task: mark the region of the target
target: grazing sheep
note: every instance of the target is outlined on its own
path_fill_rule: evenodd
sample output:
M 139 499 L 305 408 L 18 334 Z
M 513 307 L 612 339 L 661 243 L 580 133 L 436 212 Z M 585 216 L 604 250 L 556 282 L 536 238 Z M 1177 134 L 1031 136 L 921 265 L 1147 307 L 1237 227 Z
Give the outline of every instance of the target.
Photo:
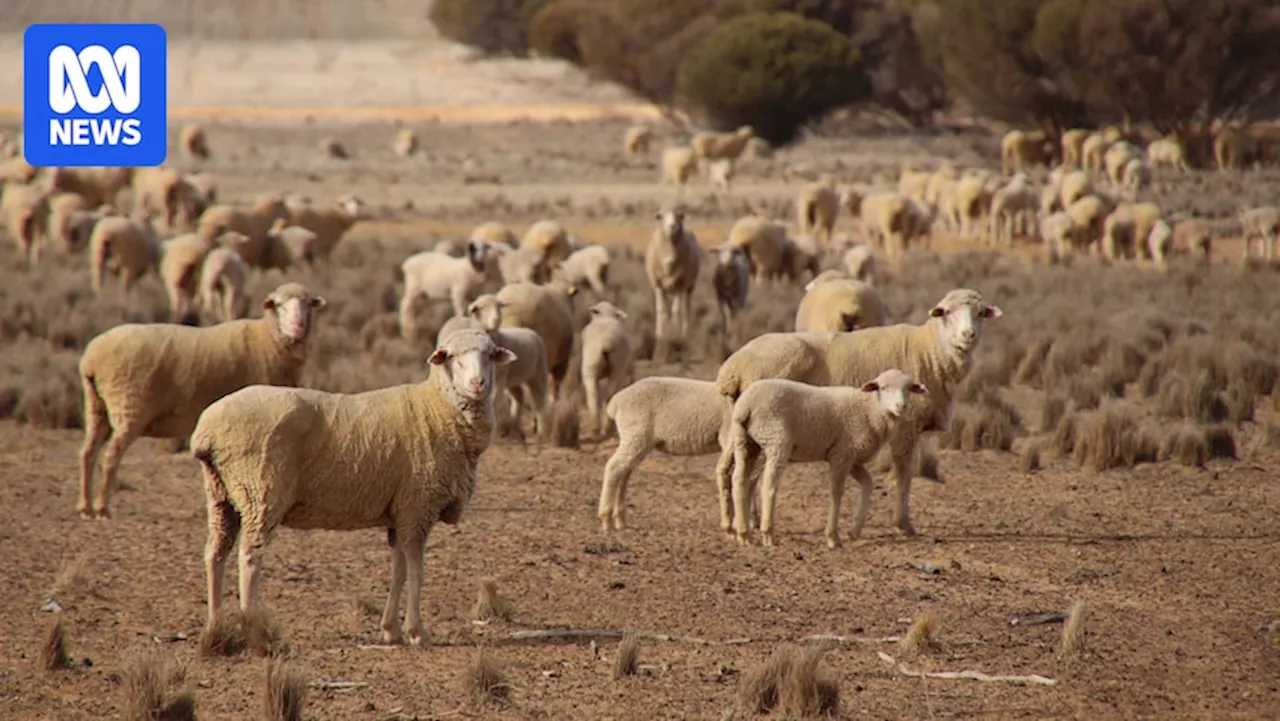
M 450 300 L 455 316 L 467 315 L 467 307 L 483 290 L 486 283 L 498 281 L 496 254 L 487 242 L 471 240 L 468 244 L 466 257 L 458 258 L 429 251 L 417 253 L 405 259 L 400 266 L 404 287 L 399 306 L 399 325 L 403 338 L 410 340 L 416 339 L 416 312 L 422 301 Z
M 1059 204 L 1057 209 L 1064 209 L 1071 206 L 1077 200 L 1096 191 L 1091 177 L 1087 171 L 1078 170 L 1064 174 L 1058 185 L 1058 194 Z
M 180 133 L 179 144 L 185 156 L 191 160 L 208 160 L 210 152 L 206 133 L 200 125 L 188 124 L 182 128 Z
M 779 480 L 788 463 L 827 462 L 829 470 L 830 496 L 829 511 L 824 535 L 829 548 L 839 547 L 838 518 L 846 479 L 852 477 L 860 484 L 860 502 L 850 538 L 856 541 L 867 519 L 873 482 L 866 466 L 893 437 L 901 423 L 910 421 L 908 395 L 929 395 L 926 387 L 894 367 L 855 387 L 820 387 L 786 379 L 761 379 L 745 389 L 733 405 L 729 427 L 719 466 L 733 465 L 732 493 L 733 511 L 729 514 L 729 487 L 720 486 L 723 531 L 728 532 L 731 517 L 738 542 L 748 543 L 750 473 L 763 455 L 759 503 L 762 545 L 773 546 L 773 517 Z
M 267 231 L 268 245 L 273 248 L 271 254 L 277 254 L 281 248 L 288 261 L 287 266 L 302 264 L 312 267 L 319 256 L 319 235 L 310 229 L 296 225 L 292 225 L 286 220 L 282 218 L 276 220 Z
M 823 174 L 819 181 L 803 186 L 799 192 L 796 202 L 797 223 L 800 233 L 817 235 L 822 242 L 823 248 L 829 246 L 840 207 L 839 198 L 835 189 L 835 180 L 828 174 Z
M 1124 190 L 1130 199 L 1135 198 L 1140 190 L 1150 187 L 1152 180 L 1152 170 L 1145 160 L 1138 158 L 1133 158 L 1126 163 L 1122 172 L 1122 181 Z
M 135 208 L 153 214 L 159 218 L 159 227 L 169 231 L 175 230 L 183 210 L 184 177 L 182 173 L 172 168 L 162 166 L 136 168 L 132 176 L 131 186 Z
M 690 147 L 664 147 L 661 158 L 662 181 L 667 184 L 674 185 L 682 189 L 696 173 L 698 166 L 698 157 Z
M 63 230 L 67 250 L 79 250 L 89 248 L 92 234 L 99 221 L 106 217 L 120 214 L 113 206 L 102 206 L 91 210 L 75 210 L 66 218 Z
M 345 233 L 358 221 L 364 218 L 364 204 L 356 195 L 346 194 L 338 197 L 329 208 L 317 208 L 308 203 L 288 203 L 287 206 L 290 225 L 308 229 L 316 234 L 315 252 L 319 259 L 327 259 L 331 254 Z
M 520 248 L 520 241 L 512 230 L 501 221 L 486 221 L 476 226 L 469 235 L 469 239 L 481 240 L 495 246 L 505 245 L 513 249 Z
M 1064 211 L 1070 216 L 1074 224 L 1080 231 L 1079 241 L 1083 243 L 1082 251 L 1101 242 L 1104 230 L 1105 219 L 1114 209 L 1116 205 L 1111 199 L 1099 194 L 1090 194 L 1079 199 L 1073 203 Z
M 8 184 L 12 183 L 19 184 L 26 184 L 32 181 L 38 173 L 38 169 L 26 162 L 24 158 L 18 157 L 0 163 L 0 183 Z
M 1151 168 L 1169 167 L 1184 173 L 1190 172 L 1183 144 L 1177 137 L 1170 136 L 1153 140 L 1147 145 L 1146 152 L 1147 161 Z
M 476 464 L 493 439 L 492 395 L 496 370 L 515 360 L 514 352 L 496 345 L 482 330 L 460 331 L 430 354 L 431 371 L 426 381 L 354 394 L 329 393 L 310 389 L 253 386 L 224 397 L 204 410 L 191 437 L 192 454 L 202 465 L 207 501 L 208 535 L 205 550 L 209 625 L 216 623 L 221 602 L 226 561 L 239 536 L 240 606 L 247 611 L 258 605 L 265 548 L 277 528 L 344 530 L 386 528 L 391 560 L 390 587 L 380 625 L 386 642 L 400 642 L 399 601 L 407 579 L 407 598 L 404 628 L 410 646 L 424 643 L 420 606 L 424 555 L 428 535 L 437 521 L 456 525 L 476 488 Z
M 542 338 L 546 351 L 547 365 L 551 378 L 550 394 L 552 398 L 558 397 L 560 387 L 569 370 L 575 335 L 574 311 L 572 300 L 578 290 L 559 281 L 554 280 L 546 285 L 519 283 L 506 285 L 497 292 L 497 297 L 506 304 L 503 308 L 501 324 L 503 329 L 520 327 L 532 329 Z
M 1141 149 L 1126 141 L 1119 141 L 1110 146 L 1104 154 L 1103 159 L 1106 175 L 1113 188 L 1123 187 L 1125 169 L 1131 160 L 1141 159 L 1144 155 Z
M 911 224 L 911 210 L 906 197 L 894 191 L 874 191 L 865 195 L 853 190 L 845 190 L 843 203 L 853 216 L 860 220 L 867 235 L 881 242 L 891 258 L 896 258 L 905 252 L 906 236 Z
M 48 222 L 50 213 L 47 193 L 43 190 L 32 186 L 6 182 L 3 186 L 3 194 L 0 198 L 0 212 L 4 217 L 6 228 L 29 266 L 33 266 L 38 262 L 42 245 L 46 244 L 49 233 Z
M 1246 263 L 1252 254 L 1253 238 L 1257 238 L 1261 244 L 1263 255 L 1269 265 L 1274 260 L 1276 243 L 1280 236 L 1280 206 L 1270 205 L 1240 211 L 1238 217 L 1242 230 L 1242 238 L 1244 246 L 1243 259 Z
M 120 279 L 122 289 L 126 292 L 132 288 L 133 284 L 149 271 L 157 269 L 161 254 L 161 244 L 149 218 L 132 218 L 121 216 L 109 216 L 101 219 L 95 226 L 90 238 L 89 245 L 92 289 L 96 295 L 101 295 L 108 262 L 114 260 Z
M 1053 144 L 1043 131 L 1010 130 L 1002 139 L 1001 152 L 1001 172 L 1005 174 L 1028 171 L 1035 166 L 1047 166 L 1051 162 L 1053 154 Z
M 1030 219 L 1034 217 L 1039 204 L 1039 193 L 1028 185 L 1016 183 L 1017 179 L 1024 176 L 1016 176 L 1014 181 L 997 190 L 993 195 L 991 203 L 989 237 L 991 242 L 999 243 L 1002 239 L 1006 247 L 1011 247 L 1015 231 L 1020 228 L 1025 230 Z
M 569 234 L 562 224 L 554 220 L 545 219 L 537 221 L 530 225 L 520 242 L 520 248 L 534 248 L 541 251 L 547 268 L 552 271 L 562 263 L 570 254 Z
M 582 356 L 581 377 L 590 424 L 596 435 L 600 436 L 604 430 L 604 419 L 601 414 L 601 402 L 607 403 L 614 392 L 628 384 L 632 374 L 632 347 L 630 337 L 623 322 L 627 317 L 626 313 L 607 301 L 599 301 L 589 308 L 591 319 L 582 331 Z M 602 399 L 602 384 L 604 395 Z
M 122 455 L 137 437 L 172 438 L 190 435 L 204 407 L 231 392 L 256 383 L 293 386 L 298 384 L 315 313 L 325 306 L 325 300 L 295 282 L 277 287 L 263 302 L 263 318 L 230 322 L 204 328 L 159 323 L 118 325 L 94 337 L 85 348 L 78 367 L 84 394 L 85 441 L 80 454 L 81 481 L 78 511 L 83 518 L 109 518 L 109 498 L 116 485 L 116 473 Z M 103 444 L 102 481 L 90 510 L 93 467 Z
M 282 196 L 274 194 L 264 194 L 257 197 L 252 205 L 247 208 L 218 203 L 209 206 L 200 216 L 196 231 L 207 238 L 215 238 L 226 230 L 234 230 L 248 237 L 248 241 L 241 247 L 234 248 L 251 268 L 264 268 L 276 266 L 279 259 L 273 257 L 272 246 L 267 234 L 277 219 L 290 219 L 290 212 Z
M 1207 264 L 1211 262 L 1213 233 L 1208 221 L 1197 218 L 1190 218 L 1176 223 L 1174 227 L 1175 242 L 1174 247 L 1180 251 L 1190 253 L 1203 263 Z
M 690 138 L 690 145 L 699 162 L 709 163 L 718 160 L 737 160 L 742 153 L 753 136 L 754 132 L 753 127 L 744 125 L 733 132 L 724 133 L 711 131 L 704 131 L 696 133 Z
M 1101 172 L 1105 169 L 1104 156 L 1110 143 L 1104 134 L 1096 132 L 1089 135 L 1082 145 L 1082 165 L 1084 170 L 1091 173 Z
M 754 280 L 758 283 L 779 279 L 786 271 L 784 252 L 787 240 L 785 228 L 770 219 L 754 214 L 750 214 L 737 219 L 731 227 L 727 235 L 727 243 L 743 250 L 746 254 Z
M 1048 246 L 1051 257 L 1061 258 L 1070 252 L 1082 252 L 1088 249 L 1088 239 L 1085 235 L 1084 229 L 1077 226 L 1071 215 L 1064 211 L 1058 211 L 1041 218 L 1039 226 L 1039 231 L 1042 241 Z
M 1062 166 L 1069 168 L 1079 168 L 1082 164 L 1084 143 L 1092 132 L 1086 129 L 1075 128 L 1063 131 L 1060 140 L 1062 159 Z
M 223 322 L 244 318 L 248 312 L 248 297 L 245 292 L 249 271 L 247 266 L 237 253 L 224 247 L 216 247 L 209 251 L 205 258 L 199 274 L 199 302 L 202 310 Z
M 824 255 L 823 247 L 815 236 L 808 234 L 804 234 L 788 237 L 783 229 L 781 237 L 782 259 L 782 272 L 791 282 L 796 282 L 804 278 L 806 271 L 811 279 L 819 273 Z
M 735 172 L 734 161 L 725 159 L 710 162 L 708 169 L 709 178 L 713 187 L 720 190 L 726 191 L 730 190 L 731 182 Z
M 1213 150 L 1216 163 L 1219 170 L 1224 171 L 1229 168 L 1243 168 L 1251 166 L 1259 160 L 1257 139 L 1242 128 L 1223 126 L 1214 133 L 1213 142 Z
M 799 304 L 794 321 L 795 332 L 848 332 L 856 329 L 885 325 L 886 315 L 883 301 L 875 288 L 859 280 L 837 278 L 829 279 L 816 278 L 804 287 L 806 291 Z
M 953 186 L 951 192 L 951 202 L 952 222 L 962 237 L 972 237 L 977 234 L 975 224 L 990 211 L 993 193 L 988 187 L 989 178 L 983 173 L 966 173 Z
M 605 297 L 608 292 L 608 283 L 611 255 L 607 247 L 597 244 L 591 244 L 575 250 L 556 271 L 555 275 L 567 283 L 581 290 L 591 289 L 599 298 Z
M 523 327 L 502 327 L 503 311 L 509 304 L 492 294 L 483 294 L 470 304 L 467 319 L 473 321 L 471 326 L 459 326 L 448 332 L 442 327 L 437 339 L 437 346 L 444 345 L 451 334 L 472 327 L 484 330 L 498 346 L 509 349 L 517 355 L 515 361 L 499 369 L 495 375 L 495 389 L 505 389 L 510 399 L 510 415 L 519 425 L 527 399 L 532 408 L 535 434 L 542 438 L 550 428 L 546 415 L 548 407 L 548 384 L 549 376 L 545 343 L 536 331 Z
M 215 245 L 199 234 L 186 234 L 164 241 L 161 246 L 161 255 L 158 270 L 169 300 L 169 319 L 172 324 L 182 322 L 192 310 L 199 287 L 199 275 L 207 255 Z
M 99 167 L 54 167 L 49 169 L 48 186 L 50 190 L 77 193 L 83 197 L 89 207 L 97 207 L 108 204 L 120 208 L 119 197 L 121 192 L 130 187 L 135 170 L 133 167 L 97 166 Z
M 853 243 L 845 251 L 841 258 L 845 271 L 850 278 L 861 281 L 874 286 L 876 274 L 876 264 L 874 252 L 870 246 L 865 244 Z
M 628 127 L 624 136 L 624 152 L 629 159 L 635 159 L 648 153 L 653 136 L 652 128 L 642 125 Z
M 909 517 L 908 501 L 920 433 L 948 428 L 953 390 L 966 376 L 985 321 L 1002 316 L 1000 308 L 986 303 L 979 292 L 967 289 L 950 290 L 929 312 L 929 318 L 921 325 L 903 324 L 863 329 L 847 333 L 766 333 L 747 343 L 721 364 L 715 384 L 724 401 L 722 408 L 728 408 L 754 381 L 769 378 L 785 378 L 817 386 L 854 385 L 893 367 L 905 371 L 929 389 L 929 404 L 910 411 L 889 446 L 895 493 L 894 525 L 908 536 L 916 534 Z M 723 464 L 717 468 L 717 479 L 722 489 L 727 487 L 728 466 Z
M 417 151 L 419 147 L 419 142 L 417 134 L 411 128 L 401 128 L 396 133 L 393 139 L 392 146 L 392 151 L 396 156 L 405 158 L 413 156 Z
M 669 323 L 675 323 L 677 336 L 681 341 L 687 338 L 693 291 L 699 274 L 702 252 L 694 232 L 684 227 L 685 213 L 681 207 L 661 211 L 654 216 L 660 223 L 653 233 L 645 255 L 645 268 L 654 295 L 655 311 L 655 337 L 660 341 L 666 339 Z
M 724 243 L 713 250 L 715 257 L 712 278 L 712 284 L 715 291 L 722 335 L 726 344 L 737 345 L 737 329 L 734 321 L 737 315 L 746 305 L 750 283 L 750 266 L 746 253 L 743 249 L 728 243 Z

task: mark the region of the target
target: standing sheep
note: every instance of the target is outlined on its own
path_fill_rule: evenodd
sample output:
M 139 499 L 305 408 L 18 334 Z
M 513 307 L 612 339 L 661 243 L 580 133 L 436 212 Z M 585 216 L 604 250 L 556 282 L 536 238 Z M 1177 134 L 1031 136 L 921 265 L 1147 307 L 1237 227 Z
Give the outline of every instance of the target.
M 838 518 L 846 480 L 849 476 L 858 481 L 861 490 L 858 510 L 849 538 L 856 541 L 867 519 L 873 482 L 866 466 L 894 435 L 900 423 L 909 420 L 909 394 L 928 395 L 927 388 L 896 368 L 884 371 L 857 387 L 819 387 L 787 379 L 763 379 L 749 386 L 735 402 L 719 466 L 733 465 L 732 494 L 734 531 L 740 543 L 748 543 L 749 476 L 759 457 L 764 456 L 759 502 L 762 544 L 773 546 L 773 515 L 780 476 L 788 463 L 827 462 L 829 470 L 830 502 L 824 537 L 829 548 L 842 546 L 838 533 Z M 728 487 L 720 486 L 722 530 L 729 531 Z
M 702 252 L 694 232 L 684 227 L 685 213 L 681 207 L 660 211 L 655 217 L 660 221 L 659 227 L 654 230 L 645 255 L 645 268 L 654 295 L 655 311 L 655 338 L 660 341 L 667 339 L 668 323 L 675 323 L 677 336 L 681 341 L 687 338 L 693 291 L 699 274 Z
M 628 159 L 636 159 L 648 153 L 653 134 L 651 127 L 638 125 L 627 128 L 624 137 L 624 151 Z
M 601 402 L 607 403 L 612 394 L 629 383 L 632 373 L 632 347 L 629 334 L 623 322 L 627 317 L 626 313 L 607 301 L 600 301 L 590 307 L 591 320 L 582 330 L 582 357 L 581 376 L 590 423 L 598 438 L 604 431 L 604 419 L 601 413 Z M 604 395 L 602 399 L 602 384 Z
M 950 290 L 929 312 L 929 318 L 921 325 L 903 324 L 863 329 L 847 333 L 768 333 L 751 340 L 726 360 L 719 369 L 716 384 L 726 410 L 754 381 L 770 378 L 784 378 L 817 386 L 854 385 L 894 367 L 903 370 L 929 389 L 929 404 L 910 409 L 897 433 L 889 443 L 890 473 L 895 485 L 894 525 L 909 537 L 916 534 L 909 516 L 908 502 L 919 437 L 924 431 L 945 430 L 949 424 L 953 389 L 966 377 L 985 321 L 1002 316 L 1000 308 L 986 303 L 979 292 L 967 289 Z M 727 487 L 727 464 L 717 467 L 717 479 L 721 488 Z
M 470 239 L 481 240 L 495 246 L 505 245 L 512 249 L 519 249 L 520 241 L 512 230 L 500 221 L 487 221 L 479 224 L 473 228 L 469 236 Z
M 123 454 L 137 437 L 172 438 L 190 435 L 200 414 L 210 403 L 234 391 L 254 383 L 295 386 L 299 382 L 315 314 L 326 305 L 324 299 L 293 282 L 277 287 L 263 302 L 263 318 L 229 322 L 202 329 L 170 324 L 121 324 L 91 339 L 80 358 L 79 371 L 84 394 L 85 441 L 80 454 L 80 495 L 77 509 L 83 518 L 109 518 L 109 497 L 116 485 L 116 472 Z M 90 511 L 93 467 L 103 444 L 102 481 Z
M 570 247 L 569 234 L 562 224 L 554 220 L 545 219 L 537 221 L 530 225 L 520 242 L 520 248 L 533 248 L 539 250 L 542 254 L 547 268 L 553 272 L 572 252 Z
M 1174 241 L 1174 234 L 1172 228 L 1167 221 L 1160 219 L 1153 224 L 1145 240 L 1146 253 L 1158 269 L 1163 271 L 1168 269 L 1167 260 L 1173 249 Z
M 734 160 L 717 160 L 711 162 L 708 167 L 708 172 L 709 178 L 713 187 L 726 192 L 730 190 L 731 182 L 735 172 Z
M 204 161 L 209 158 L 210 152 L 206 133 L 200 125 L 188 124 L 181 129 L 179 140 L 179 144 L 184 155 L 190 160 Z
M 202 412 L 191 438 L 192 454 L 202 466 L 207 501 L 208 533 L 205 553 L 209 625 L 215 624 L 221 604 L 226 561 L 239 538 L 240 606 L 246 612 L 259 604 L 263 553 L 277 528 L 347 530 L 385 527 L 390 554 L 390 587 L 380 624 L 386 642 L 400 642 L 399 601 L 407 579 L 407 597 L 404 629 L 410 646 L 425 642 L 420 609 L 424 554 L 429 533 L 437 522 L 457 524 L 475 489 L 477 463 L 493 439 L 492 394 L 496 369 L 515 361 L 515 353 L 496 344 L 481 330 L 460 331 L 430 354 L 431 371 L 426 381 L 349 395 L 306 389 L 252 386 L 221 399 Z
M 664 148 L 661 158 L 662 181 L 667 184 L 673 185 L 682 190 L 697 171 L 698 165 L 698 159 L 692 148 L 682 146 Z
M 1043 131 L 1010 130 L 1002 139 L 1001 154 L 1001 172 L 1005 174 L 1028 171 L 1035 166 L 1048 166 L 1052 160 L 1053 152 L 1053 144 Z
M 225 230 L 234 230 L 248 237 L 248 242 L 241 247 L 235 248 L 249 267 L 262 268 L 268 267 L 273 260 L 267 233 L 277 219 L 290 219 L 290 212 L 283 198 L 275 194 L 265 194 L 257 197 L 251 207 L 245 208 L 224 204 L 213 204 L 202 213 L 197 224 L 197 232 L 208 238 L 215 238 Z
M 46 203 L 47 211 L 47 218 L 44 225 L 49 243 L 56 243 L 64 251 L 70 251 L 77 247 L 77 239 L 73 236 L 72 220 L 85 217 L 77 214 L 91 211 L 84 198 L 76 193 L 59 192 L 47 197 Z
M 505 245 L 497 245 L 489 244 L 490 248 L 497 253 L 497 264 L 503 283 L 527 282 L 532 283 L 545 283 L 551 278 L 551 272 L 548 268 L 546 259 L 541 249 L 533 247 L 521 247 L 512 249 Z M 437 253 L 441 246 L 437 245 Z
M 503 308 L 501 324 L 503 329 L 521 327 L 533 330 L 542 338 L 546 351 L 547 367 L 551 377 L 550 394 L 552 398 L 558 397 L 560 387 L 569 370 L 575 335 L 574 312 L 572 300 L 578 290 L 559 281 L 553 281 L 546 285 L 519 283 L 505 285 L 495 295 L 506 304 Z
M 1271 205 L 1242 210 L 1238 216 L 1242 231 L 1243 249 L 1243 259 L 1246 263 L 1252 254 L 1253 239 L 1257 237 L 1262 246 L 1263 256 L 1269 265 L 1274 259 L 1276 242 L 1280 239 L 1280 206 Z
M 464 316 L 469 303 L 482 293 L 487 282 L 496 282 L 498 275 L 495 253 L 488 243 L 473 240 L 468 243 L 466 257 L 458 258 L 430 251 L 417 253 L 405 259 L 400 266 L 404 286 L 399 307 L 399 325 L 403 338 L 410 340 L 416 338 L 416 311 L 423 301 L 450 300 L 455 316 Z
M 1152 181 L 1152 170 L 1145 160 L 1138 158 L 1133 158 L 1127 162 L 1122 172 L 1122 182 L 1125 193 L 1130 199 L 1134 199 L 1140 191 L 1150 186 Z
M 1084 170 L 1091 173 L 1099 173 L 1105 170 L 1104 158 L 1109 142 L 1101 132 L 1094 132 L 1087 137 L 1082 146 L 1082 165 Z
M 289 203 L 287 206 L 290 224 L 311 230 L 317 236 L 315 248 L 318 259 L 327 259 L 347 231 L 358 221 L 364 218 L 364 204 L 357 196 L 350 194 L 340 195 L 329 208 L 317 208 L 308 203 Z
M 1082 166 L 1083 146 L 1091 131 L 1079 128 L 1073 128 L 1063 132 L 1060 139 L 1062 159 L 1062 166 L 1069 168 L 1078 168 Z
M 745 251 L 727 242 L 714 249 L 715 261 L 712 277 L 712 283 L 715 291 L 723 340 L 726 346 L 737 346 L 737 329 L 734 321 L 737 315 L 746 305 L 750 283 L 750 267 Z
M 1183 173 L 1190 172 L 1183 144 L 1177 137 L 1171 136 L 1153 140 L 1147 145 L 1146 152 L 1147 161 L 1151 168 L 1168 167 Z
M 848 332 L 857 329 L 884 325 L 886 317 L 884 305 L 879 293 L 870 285 L 854 279 L 824 279 L 816 278 L 804 287 L 806 291 L 799 304 L 794 321 L 795 332 Z
M 745 125 L 730 133 L 723 133 L 711 131 L 704 131 L 696 133 L 690 138 L 690 146 L 700 163 L 708 163 L 718 160 L 727 160 L 734 161 L 740 156 L 753 136 L 755 130 L 750 126 Z
M 743 250 L 747 257 L 754 280 L 758 283 L 781 278 L 786 271 L 784 253 L 787 239 L 785 229 L 780 224 L 759 215 L 749 214 L 737 219 L 731 227 L 727 235 L 727 243 Z
M 609 250 L 603 245 L 591 244 L 574 251 L 556 271 L 555 276 L 581 290 L 590 289 L 600 298 L 604 298 L 608 293 L 608 282 L 611 257 Z
M 161 257 L 159 263 L 159 274 L 169 300 L 169 322 L 174 323 L 183 322 L 191 311 L 199 288 L 199 275 L 207 255 L 214 246 L 206 239 L 197 234 L 186 234 L 162 242 Z
M 1141 149 L 1126 141 L 1120 141 L 1110 146 L 1104 154 L 1103 159 L 1106 175 L 1113 188 L 1122 188 L 1124 181 L 1124 172 L 1130 161 L 1137 159 L 1141 159 L 1144 155 Z
M 109 260 L 114 260 L 119 274 L 122 289 L 126 292 L 130 290 L 135 282 L 149 271 L 156 269 L 161 255 L 161 244 L 149 218 L 132 218 L 121 216 L 110 216 L 101 219 L 95 226 L 90 238 L 91 285 L 96 296 L 101 294 Z
M 515 361 L 498 369 L 495 375 L 495 390 L 504 389 L 510 398 L 510 417 L 519 425 L 527 401 L 532 407 L 535 434 L 543 438 L 550 428 L 546 415 L 548 407 L 548 384 L 549 376 L 545 343 L 536 331 L 522 327 L 502 328 L 503 310 L 508 304 L 494 295 L 485 293 L 468 306 L 468 319 L 474 323 L 470 326 L 486 331 L 496 345 L 513 351 L 516 355 Z M 437 339 L 437 346 L 444 345 L 451 334 L 442 328 Z M 467 328 L 460 327 L 451 332 L 458 332 Z
M 46 243 L 48 232 L 47 224 L 50 213 L 48 205 L 48 195 L 42 190 L 33 186 L 19 184 L 10 182 L 3 185 L 3 195 L 0 199 L 0 212 L 4 216 L 6 228 L 29 266 L 33 266 L 38 262 L 42 244 Z
M 199 274 L 199 301 L 202 311 L 215 317 L 220 322 L 235 320 L 245 317 L 248 311 L 248 297 L 245 291 L 249 272 L 247 266 L 236 252 L 223 247 L 216 247 L 209 251 L 205 258 Z
M 839 198 L 836 192 L 834 179 L 829 174 L 823 174 L 819 181 L 803 186 L 800 191 L 796 201 L 797 223 L 801 234 L 813 234 L 821 239 L 823 248 L 829 246 L 839 210 Z
M 277 219 L 267 231 L 267 237 L 271 255 L 278 255 L 282 256 L 276 265 L 290 266 L 299 265 L 313 266 L 319 256 L 319 235 L 308 228 L 290 224 L 286 219 Z M 247 236 L 242 236 L 241 242 L 247 242 Z

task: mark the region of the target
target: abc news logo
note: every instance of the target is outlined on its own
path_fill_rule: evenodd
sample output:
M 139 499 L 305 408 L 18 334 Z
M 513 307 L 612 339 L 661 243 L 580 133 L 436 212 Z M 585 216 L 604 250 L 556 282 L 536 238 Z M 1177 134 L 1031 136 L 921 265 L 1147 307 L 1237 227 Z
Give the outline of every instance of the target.
M 85 113 L 98 115 L 110 108 L 123 115 L 134 113 L 141 103 L 140 53 L 133 45 L 122 45 L 112 53 L 100 45 L 89 45 L 78 53 L 67 45 L 58 45 L 49 54 L 49 106 L 54 113 L 65 115 L 79 109 Z M 138 118 L 95 118 L 50 119 L 50 144 L 55 145 L 123 145 L 135 146 L 142 141 L 141 122 Z M 94 66 L 99 70 L 102 79 L 100 91 L 93 93 L 90 88 L 86 71 Z

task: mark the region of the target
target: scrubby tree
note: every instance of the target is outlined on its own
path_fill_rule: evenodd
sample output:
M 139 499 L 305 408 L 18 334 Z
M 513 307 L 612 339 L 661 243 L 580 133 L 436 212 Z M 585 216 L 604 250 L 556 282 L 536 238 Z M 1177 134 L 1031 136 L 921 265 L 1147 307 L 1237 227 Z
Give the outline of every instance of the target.
M 894 113 L 913 126 L 927 126 L 934 122 L 934 113 L 949 106 L 950 96 L 940 68 L 939 56 L 935 47 L 920 41 L 920 29 L 937 20 L 936 8 L 930 5 L 915 10 L 904 0 L 878 0 L 857 12 L 852 39 L 868 69 L 874 101 L 885 110 Z
M 430 19 L 442 35 L 450 40 L 472 46 L 489 53 L 511 53 L 522 57 L 528 50 L 529 25 L 533 16 L 552 0 L 434 0 L 429 15 Z
M 776 145 L 791 141 L 802 126 L 833 109 L 865 97 L 869 89 L 866 74 L 855 48 L 848 38 L 825 23 L 787 12 L 751 13 L 723 23 L 687 54 L 681 63 L 677 78 L 677 97 L 683 106 L 693 109 L 714 127 L 727 129 L 750 124 L 758 135 Z

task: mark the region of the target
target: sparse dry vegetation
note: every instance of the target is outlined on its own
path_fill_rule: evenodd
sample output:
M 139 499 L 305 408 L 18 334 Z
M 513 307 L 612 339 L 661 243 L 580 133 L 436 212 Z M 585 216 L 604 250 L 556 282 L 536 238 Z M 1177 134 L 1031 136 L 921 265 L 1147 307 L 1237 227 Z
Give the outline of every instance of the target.
M 484 579 L 480 582 L 477 600 L 471 611 L 472 620 L 479 621 L 487 621 L 497 619 L 505 621 L 511 621 L 514 611 L 511 601 L 500 594 L 495 579 Z
M 836 716 L 840 708 L 840 692 L 838 682 L 819 665 L 826 650 L 819 646 L 798 647 L 790 645 L 777 646 L 768 659 L 749 670 L 739 684 L 739 708 L 745 713 L 775 714 L 784 717 Z
M 639 664 L 639 652 L 640 646 L 639 639 L 633 635 L 627 635 L 618 643 L 613 671 L 613 678 L 618 679 L 636 675 Z
M 909 657 L 933 650 L 937 650 L 940 646 L 937 636 L 939 624 L 936 616 L 930 611 L 926 610 L 916 618 L 899 643 L 904 656 Z
M 253 608 L 246 613 L 230 606 L 224 606 L 213 623 L 203 629 L 199 639 L 200 652 L 204 657 L 223 656 L 235 656 L 248 650 L 258 656 L 274 656 L 288 652 L 289 648 L 277 623 L 263 607 Z
M 275 657 L 265 660 L 262 721 L 301 721 L 306 698 L 307 682 L 305 675 L 290 661 L 281 657 Z
M 188 685 L 185 671 L 172 656 L 153 649 L 140 649 L 133 654 L 129 668 L 122 674 L 126 705 L 125 721 L 194 721 L 196 705 L 194 692 Z
M 463 693 L 475 706 L 483 706 L 487 704 L 505 704 L 511 700 L 512 685 L 502 663 L 495 659 L 483 649 L 479 649 L 473 658 L 463 669 L 461 677 L 461 685 Z
M 1087 605 L 1083 599 L 1075 602 L 1069 612 L 1063 627 L 1060 653 L 1064 657 L 1074 657 L 1079 655 L 1085 650 Z
M 40 649 L 39 659 L 41 667 L 48 671 L 54 671 L 72 668 L 74 661 L 69 653 L 66 627 L 63 618 L 60 614 L 55 617 L 49 629 L 44 643 Z

